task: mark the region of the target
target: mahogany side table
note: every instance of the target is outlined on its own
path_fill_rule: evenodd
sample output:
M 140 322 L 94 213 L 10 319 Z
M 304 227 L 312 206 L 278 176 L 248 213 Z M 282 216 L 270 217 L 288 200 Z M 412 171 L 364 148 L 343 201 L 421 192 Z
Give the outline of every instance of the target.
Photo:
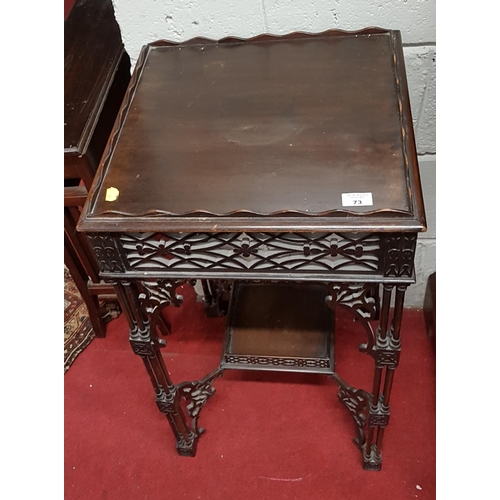
M 262 36 L 248 40 L 229 38 L 217 42 L 198 38 L 180 44 L 158 41 L 143 48 L 80 220 L 79 229 L 86 234 L 98 261 L 101 277 L 113 284 L 126 309 L 133 351 L 142 358 L 156 393 L 157 407 L 166 415 L 175 436 L 179 455 L 194 456 L 202 429 L 197 426 L 200 411 L 214 391 L 213 381 L 228 369 L 278 370 L 323 373 L 337 382 L 339 398 L 354 418 L 364 469 L 381 469 L 383 434 L 389 422 L 391 389 L 401 350 L 401 324 L 405 289 L 415 281 L 414 258 L 417 234 L 426 227 L 400 32 L 371 28 L 356 32 L 330 31 L 315 35 L 296 33 L 282 37 Z M 174 384 L 159 350 L 164 341 L 158 338 L 154 327 L 161 309 L 167 305 L 180 306 L 179 285 L 207 279 L 216 296 L 231 295 L 221 364 L 201 380 Z M 359 349 L 374 359 L 373 384 L 367 390 L 352 387 L 336 372 L 333 348 L 334 314 L 336 307 L 348 307 L 363 326 L 367 341 Z

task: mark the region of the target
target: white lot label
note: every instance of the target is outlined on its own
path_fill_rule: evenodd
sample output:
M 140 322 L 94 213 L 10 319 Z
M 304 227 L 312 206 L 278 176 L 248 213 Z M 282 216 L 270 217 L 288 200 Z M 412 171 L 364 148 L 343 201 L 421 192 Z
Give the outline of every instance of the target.
M 368 192 L 369 193 L 342 193 L 342 206 L 372 206 L 373 202 L 372 193 Z

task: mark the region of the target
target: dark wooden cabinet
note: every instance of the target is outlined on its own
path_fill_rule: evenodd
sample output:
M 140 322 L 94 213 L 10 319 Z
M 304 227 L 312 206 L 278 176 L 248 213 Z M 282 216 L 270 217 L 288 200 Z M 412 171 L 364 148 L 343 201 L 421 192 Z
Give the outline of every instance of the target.
M 111 0 L 77 0 L 65 21 L 64 30 L 64 188 L 64 236 L 65 262 L 88 308 L 93 328 L 97 336 L 105 336 L 105 324 L 100 302 L 118 303 L 113 287 L 100 281 L 97 264 L 85 238 L 75 230 L 77 223 L 104 149 L 130 79 L 130 60 L 123 46 L 119 27 L 116 21 Z
M 383 434 L 389 422 L 391 389 L 401 347 L 401 322 L 405 289 L 415 281 L 414 258 L 417 236 L 426 226 L 400 35 L 398 31 L 369 29 L 353 33 L 330 31 L 316 35 L 297 33 L 283 37 L 261 36 L 251 40 L 227 39 L 217 42 L 202 39 L 176 44 L 161 41 L 144 46 L 78 226 L 87 236 L 99 264 L 101 278 L 114 282 L 129 319 L 131 347 L 144 361 L 155 390 L 157 405 L 171 423 L 180 455 L 194 455 L 201 430 L 197 424 L 200 410 L 213 392 L 213 381 L 228 369 L 278 370 L 323 373 L 338 383 L 340 399 L 354 419 L 365 469 L 380 470 Z M 174 384 L 159 351 L 160 344 L 154 327 L 162 307 L 181 304 L 178 286 L 203 280 L 213 302 L 229 301 L 226 338 L 221 364 L 202 380 Z M 360 350 L 375 360 L 372 388 L 352 388 L 335 369 L 333 339 L 336 307 L 348 307 L 363 326 L 367 337 Z

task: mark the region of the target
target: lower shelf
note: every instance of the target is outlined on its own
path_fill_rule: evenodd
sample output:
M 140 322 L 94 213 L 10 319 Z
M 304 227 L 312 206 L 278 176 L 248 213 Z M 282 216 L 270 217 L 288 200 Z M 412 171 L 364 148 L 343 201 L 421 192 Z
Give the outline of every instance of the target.
M 224 369 L 261 370 L 333 374 L 334 369 L 333 346 L 333 312 L 325 304 L 326 290 L 324 286 L 311 284 L 280 284 L 236 283 L 232 294 L 224 345 L 224 350 L 221 365 Z

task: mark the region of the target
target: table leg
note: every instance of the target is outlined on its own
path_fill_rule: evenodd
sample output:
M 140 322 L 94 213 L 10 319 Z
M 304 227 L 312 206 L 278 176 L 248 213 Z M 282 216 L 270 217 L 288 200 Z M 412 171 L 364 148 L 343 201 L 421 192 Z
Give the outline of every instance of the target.
M 351 413 L 357 425 L 358 435 L 355 440 L 363 455 L 363 467 L 367 470 L 380 470 L 382 462 L 382 443 L 385 429 L 389 423 L 390 409 L 390 396 L 395 369 L 398 363 L 401 346 L 400 333 L 404 296 L 407 285 L 393 285 L 387 284 L 383 285 L 382 302 L 380 309 L 372 285 L 352 284 L 328 284 L 329 294 L 327 301 L 330 307 L 342 306 L 351 309 L 365 328 L 368 338 L 367 343 L 360 346 L 361 351 L 371 355 L 375 361 L 375 367 L 371 393 L 351 387 L 336 373 L 332 376 L 339 387 L 338 397 Z M 392 322 L 390 322 L 391 303 L 394 287 L 396 289 Z M 380 322 L 374 333 L 370 322 L 376 319 Z
M 389 423 L 390 411 L 390 397 L 395 370 L 399 362 L 401 346 L 400 334 L 404 297 L 407 285 L 384 285 L 380 323 L 376 333 L 376 341 L 370 353 L 375 358 L 375 368 L 374 379 L 369 410 L 369 425 L 368 436 L 363 451 L 364 469 L 369 470 L 380 470 L 382 463 L 382 445 L 385 429 Z M 396 289 L 391 327 L 389 327 L 390 300 L 395 287 Z
M 176 288 L 186 281 L 176 280 L 164 280 L 163 287 L 157 281 L 153 284 L 159 288 L 143 283 L 137 284 L 124 281 L 117 283 L 115 287 L 123 305 L 130 329 L 130 342 L 134 353 L 141 357 L 148 373 L 156 394 L 156 402 L 160 411 L 166 415 L 176 439 L 176 447 L 179 454 L 185 456 L 195 456 L 198 437 L 201 433 L 196 426 L 196 422 L 189 426 L 189 421 L 181 405 L 181 390 L 172 381 L 159 349 L 165 342 L 158 339 L 155 328 L 157 316 L 162 306 L 170 304 L 178 306 L 182 301 L 182 297 L 176 294 Z

